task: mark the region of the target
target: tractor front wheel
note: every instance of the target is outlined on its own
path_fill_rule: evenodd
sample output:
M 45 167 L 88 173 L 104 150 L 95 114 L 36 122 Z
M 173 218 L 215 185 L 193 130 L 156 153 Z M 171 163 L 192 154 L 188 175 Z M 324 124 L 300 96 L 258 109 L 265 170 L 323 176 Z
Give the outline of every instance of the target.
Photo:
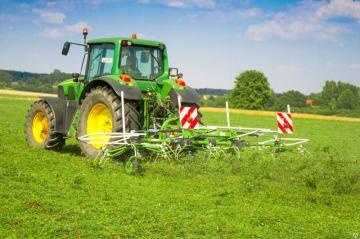
M 34 103 L 29 110 L 26 118 L 25 127 L 25 133 L 27 142 L 31 145 L 42 148 L 51 149 L 61 149 L 65 142 L 63 135 L 55 132 L 55 118 L 54 113 L 49 105 L 43 100 L 39 100 Z
M 88 134 L 88 142 L 79 141 L 79 145 L 84 155 L 89 156 L 95 156 L 99 154 L 102 149 L 112 144 L 108 133 L 123 132 L 122 105 L 121 100 L 112 90 L 107 87 L 98 86 L 89 92 L 81 104 L 80 111 L 80 117 L 77 129 L 77 136 L 80 137 Z M 125 101 L 124 104 L 125 122 L 126 132 L 133 130 L 138 130 L 140 127 L 140 120 L 139 111 L 135 102 Z

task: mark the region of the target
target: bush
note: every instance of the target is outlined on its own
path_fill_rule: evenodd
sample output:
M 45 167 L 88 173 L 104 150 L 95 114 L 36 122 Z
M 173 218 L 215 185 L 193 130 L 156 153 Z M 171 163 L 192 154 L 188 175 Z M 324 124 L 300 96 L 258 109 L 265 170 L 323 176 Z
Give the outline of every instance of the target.
M 356 98 L 356 97 L 353 92 L 349 89 L 345 89 L 340 95 L 338 98 L 337 103 L 337 108 L 344 109 L 355 109 L 357 105 Z
M 300 92 L 298 91 L 291 90 L 282 94 L 279 99 L 275 100 L 275 109 L 278 110 L 286 110 L 286 108 L 288 104 L 292 107 L 306 107 L 305 100 L 306 100 L 306 96 Z

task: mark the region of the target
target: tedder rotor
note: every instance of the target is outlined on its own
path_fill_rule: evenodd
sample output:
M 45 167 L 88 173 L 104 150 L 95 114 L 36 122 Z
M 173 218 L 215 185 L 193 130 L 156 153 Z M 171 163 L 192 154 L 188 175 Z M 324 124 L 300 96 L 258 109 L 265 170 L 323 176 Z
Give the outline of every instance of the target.
M 290 114 L 278 113 L 278 131 L 267 129 L 257 128 L 231 127 L 228 119 L 228 126 L 207 126 L 203 123 L 199 109 L 199 96 L 196 91 L 187 85 L 176 68 L 169 68 L 167 50 L 164 43 L 140 39 L 134 34 L 129 38 L 118 37 L 97 39 L 86 41 L 88 30 L 83 28 L 84 43 L 65 42 L 62 51 L 62 55 L 67 55 L 71 45 L 77 45 L 83 47 L 85 51 L 81 68 L 80 74 L 73 74 L 73 78 L 58 84 L 58 97 L 42 97 L 32 105 L 28 112 L 25 131 L 28 143 L 34 146 L 50 149 L 60 149 L 68 137 L 75 136 L 84 155 L 94 157 L 109 157 L 126 156 L 129 162 L 145 154 L 154 153 L 163 157 L 176 157 L 186 152 L 206 151 L 212 153 L 217 151 L 238 150 L 242 148 L 261 148 L 266 147 L 283 148 L 302 145 L 307 139 L 286 138 L 277 136 L 279 131 L 289 133 L 293 131 Z M 80 75 L 85 64 L 84 75 Z

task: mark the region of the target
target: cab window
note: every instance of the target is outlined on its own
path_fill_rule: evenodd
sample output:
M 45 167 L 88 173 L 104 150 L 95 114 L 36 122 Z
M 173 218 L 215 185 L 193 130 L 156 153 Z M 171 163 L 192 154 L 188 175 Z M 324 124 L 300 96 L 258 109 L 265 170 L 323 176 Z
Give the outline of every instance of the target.
M 147 46 L 139 45 L 129 45 L 127 46 L 122 46 L 121 51 L 120 57 L 119 67 L 121 71 L 128 74 L 132 77 L 136 79 L 145 80 L 152 80 L 154 79 L 163 73 L 163 61 L 162 57 L 163 51 L 158 47 Z
M 112 64 L 113 66 L 114 52 L 114 44 L 101 44 L 97 45 L 93 45 L 91 48 L 89 60 L 88 77 L 89 81 L 90 80 L 97 77 L 102 75 L 111 74 Z

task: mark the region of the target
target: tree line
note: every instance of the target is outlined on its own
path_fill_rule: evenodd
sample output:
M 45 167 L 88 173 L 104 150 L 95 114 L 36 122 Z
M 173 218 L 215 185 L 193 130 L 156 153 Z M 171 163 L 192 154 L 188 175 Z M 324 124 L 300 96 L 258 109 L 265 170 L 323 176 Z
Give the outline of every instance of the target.
M 339 81 L 326 81 L 320 92 L 307 95 L 295 90 L 291 90 L 281 93 L 274 92 L 271 88 L 267 78 L 264 73 L 254 70 L 247 70 L 235 77 L 235 87 L 231 90 L 203 88 L 197 89 L 198 93 L 203 96 L 201 100 L 201 106 L 214 107 L 224 107 L 227 100 L 230 104 L 230 107 L 235 108 L 262 110 L 271 110 L 282 111 L 286 110 L 287 104 L 291 105 L 292 111 L 299 112 L 316 113 L 334 115 L 334 114 L 360 117 L 360 87 L 347 83 Z M 49 93 L 56 93 L 56 85 L 63 80 L 72 78 L 71 74 L 62 72 L 58 69 L 48 74 L 43 74 L 15 71 L 0 70 L 0 88 L 7 88 L 19 90 Z
M 28 91 L 40 92 L 47 93 L 56 93 L 56 85 L 62 81 L 66 79 L 70 79 L 72 74 L 62 72 L 59 70 L 54 70 L 51 74 L 43 73 L 41 74 L 25 72 L 15 71 L 0 70 L 0 88 L 9 88 L 17 90 Z
M 259 110 L 271 110 L 282 111 L 286 110 L 287 104 L 291 105 L 292 111 L 298 112 L 315 113 L 331 115 L 338 115 L 355 116 L 360 117 L 360 87 L 340 81 L 336 81 L 330 80 L 325 82 L 321 92 L 306 95 L 296 90 L 291 90 L 281 93 L 275 93 L 271 88 L 267 78 L 264 73 L 254 70 L 248 70 L 239 74 L 235 79 L 235 87 L 230 91 L 222 96 L 212 97 L 209 99 L 202 100 L 202 105 L 210 107 L 224 107 L 226 101 L 229 101 L 231 108 L 237 108 Z

